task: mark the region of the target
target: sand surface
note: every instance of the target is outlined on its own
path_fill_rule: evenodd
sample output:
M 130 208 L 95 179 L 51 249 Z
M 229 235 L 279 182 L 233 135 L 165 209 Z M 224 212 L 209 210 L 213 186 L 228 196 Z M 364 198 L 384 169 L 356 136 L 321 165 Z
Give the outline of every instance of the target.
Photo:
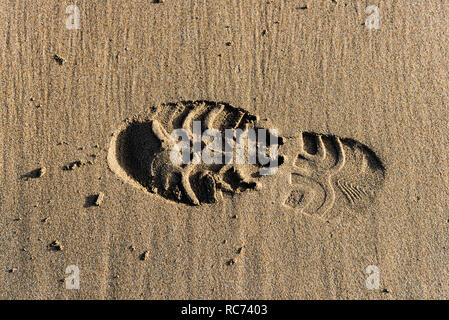
M 350 1 L 167 0 L 157 4 L 144 0 L 88 1 L 0 0 L 0 276 L 0 299 L 341 299 L 449 299 L 448 123 L 449 29 L 449 1 Z M 167 107 L 168 103 L 188 111 L 195 107 L 181 101 L 206 102 L 213 110 L 219 101 L 231 106 L 223 111 L 236 116 L 237 109 L 244 110 L 267 128 L 277 128 L 285 143 L 278 150 L 285 160 L 275 175 L 257 178 L 259 185 L 240 190 L 243 179 L 229 192 L 213 191 L 218 200 L 212 203 L 197 190 L 217 180 L 207 177 L 192 183 L 193 194 L 177 189 L 161 190 L 162 181 L 146 182 L 153 155 L 148 130 L 156 118 L 165 128 L 174 124 L 166 119 L 176 111 Z M 76 3 L 80 11 L 80 29 L 66 29 L 66 7 Z M 365 24 L 367 6 L 372 4 L 380 8 L 380 29 L 369 29 Z M 79 269 L 80 290 L 68 290 L 66 268 L 73 264 Z M 366 285 L 367 266 L 375 266 L 380 273 L 379 287 L 370 290 Z M 160 161 L 153 166 L 156 174 L 170 174 L 175 170 Z M 327 151 L 325 160 L 318 162 L 319 147 L 319 138 Z M 120 142 L 116 138 L 124 131 L 133 133 Z M 131 121 L 137 121 L 141 127 L 126 131 Z M 189 203 L 194 195 L 199 195 L 199 206 Z M 153 117 L 150 113 L 158 108 L 166 113 Z

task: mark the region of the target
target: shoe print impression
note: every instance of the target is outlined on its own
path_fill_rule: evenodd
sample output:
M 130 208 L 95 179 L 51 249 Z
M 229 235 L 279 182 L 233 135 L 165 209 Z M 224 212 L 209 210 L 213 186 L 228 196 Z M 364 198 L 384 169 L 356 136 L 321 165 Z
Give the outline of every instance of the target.
M 381 160 L 369 147 L 353 139 L 312 132 L 300 132 L 294 137 L 279 137 L 277 129 L 261 127 L 257 117 L 244 110 L 222 102 L 200 101 L 185 101 L 176 103 L 168 103 L 153 107 L 146 113 L 127 120 L 113 133 L 108 154 L 108 161 L 110 169 L 126 182 L 146 192 L 158 195 L 172 202 L 189 205 L 201 205 L 219 202 L 224 195 L 232 195 L 242 192 L 260 189 L 265 175 L 271 175 L 275 178 L 287 177 L 284 185 L 288 190 L 284 198 L 279 199 L 285 208 L 323 219 L 331 219 L 334 206 L 348 206 L 355 210 L 373 203 L 376 193 L 382 188 L 386 170 Z M 184 139 L 185 150 L 178 150 L 180 136 Z

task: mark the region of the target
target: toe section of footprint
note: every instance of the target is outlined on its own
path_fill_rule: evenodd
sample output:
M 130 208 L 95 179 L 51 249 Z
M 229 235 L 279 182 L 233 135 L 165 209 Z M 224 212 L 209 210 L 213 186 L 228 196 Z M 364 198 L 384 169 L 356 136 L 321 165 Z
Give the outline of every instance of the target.
M 290 183 L 291 188 L 284 202 L 286 206 L 300 211 L 306 214 L 328 219 L 333 218 L 340 209 L 348 207 L 356 211 L 370 205 L 375 201 L 377 192 L 381 189 L 385 178 L 386 170 L 381 160 L 370 148 L 356 140 L 329 135 L 323 135 L 311 132 L 304 132 L 299 135 L 297 146 L 297 152 L 291 163 Z
M 266 164 L 258 160 L 251 162 L 244 152 L 244 162 L 238 163 L 235 148 L 237 137 L 230 138 L 226 134 L 227 129 L 244 133 L 250 129 L 259 130 L 255 116 L 242 109 L 224 103 L 205 101 L 185 101 L 176 103 L 168 103 L 150 108 L 144 113 L 126 121 L 116 130 L 111 140 L 108 156 L 109 168 L 126 182 L 146 192 L 153 193 L 173 202 L 192 205 L 198 205 L 217 202 L 225 195 L 232 195 L 249 190 L 257 189 L 259 185 L 260 173 Z M 180 146 L 180 141 L 190 150 L 186 153 L 183 151 L 175 152 L 176 158 L 172 150 Z M 274 146 L 270 145 L 265 150 L 265 154 Z M 208 159 L 204 156 L 207 150 Z M 243 140 L 249 145 L 249 140 Z M 229 145 L 232 151 L 228 152 Z

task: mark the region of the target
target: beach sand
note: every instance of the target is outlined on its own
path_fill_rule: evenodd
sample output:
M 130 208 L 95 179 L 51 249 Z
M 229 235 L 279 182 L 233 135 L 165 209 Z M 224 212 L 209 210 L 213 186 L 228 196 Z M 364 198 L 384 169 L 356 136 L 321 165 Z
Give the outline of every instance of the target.
M 1 0 L 0 13 L 0 299 L 449 299 L 448 123 L 449 2 L 445 1 L 350 1 L 166 0 L 159 4 L 148 0 L 50 1 Z M 155 161 L 153 125 L 157 121 L 168 132 L 174 112 L 191 112 L 205 101 L 201 114 L 226 104 L 220 120 L 223 127 L 241 112 L 247 114 L 249 124 L 277 130 L 284 143 L 278 150 L 284 161 L 273 176 L 255 177 L 257 186 L 242 181 L 251 175 L 247 172 L 229 178 L 235 184 L 230 192 L 219 191 L 219 178 L 196 178 L 181 184 L 171 179 L 168 191 L 150 175 L 165 177 L 175 172 L 165 159 Z M 199 189 L 209 185 L 217 199 L 210 204 Z M 365 22 L 378 16 L 378 29 Z M 320 161 L 320 138 L 326 154 Z M 191 205 L 194 194 L 199 196 L 199 205 Z M 191 183 L 193 194 L 184 190 Z M 371 4 L 378 9 L 365 10 Z

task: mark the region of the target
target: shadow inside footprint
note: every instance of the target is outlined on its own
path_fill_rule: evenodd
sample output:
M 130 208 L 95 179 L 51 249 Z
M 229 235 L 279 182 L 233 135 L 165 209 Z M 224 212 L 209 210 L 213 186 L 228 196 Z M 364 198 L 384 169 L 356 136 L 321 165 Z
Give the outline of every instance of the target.
M 118 135 L 115 154 L 117 155 L 117 163 L 130 175 L 132 179 L 136 180 L 139 184 L 148 189 L 150 188 L 149 182 L 151 177 L 150 172 L 150 164 L 151 164 L 156 152 L 160 149 L 160 142 L 153 133 L 151 126 L 151 122 L 132 122 Z

